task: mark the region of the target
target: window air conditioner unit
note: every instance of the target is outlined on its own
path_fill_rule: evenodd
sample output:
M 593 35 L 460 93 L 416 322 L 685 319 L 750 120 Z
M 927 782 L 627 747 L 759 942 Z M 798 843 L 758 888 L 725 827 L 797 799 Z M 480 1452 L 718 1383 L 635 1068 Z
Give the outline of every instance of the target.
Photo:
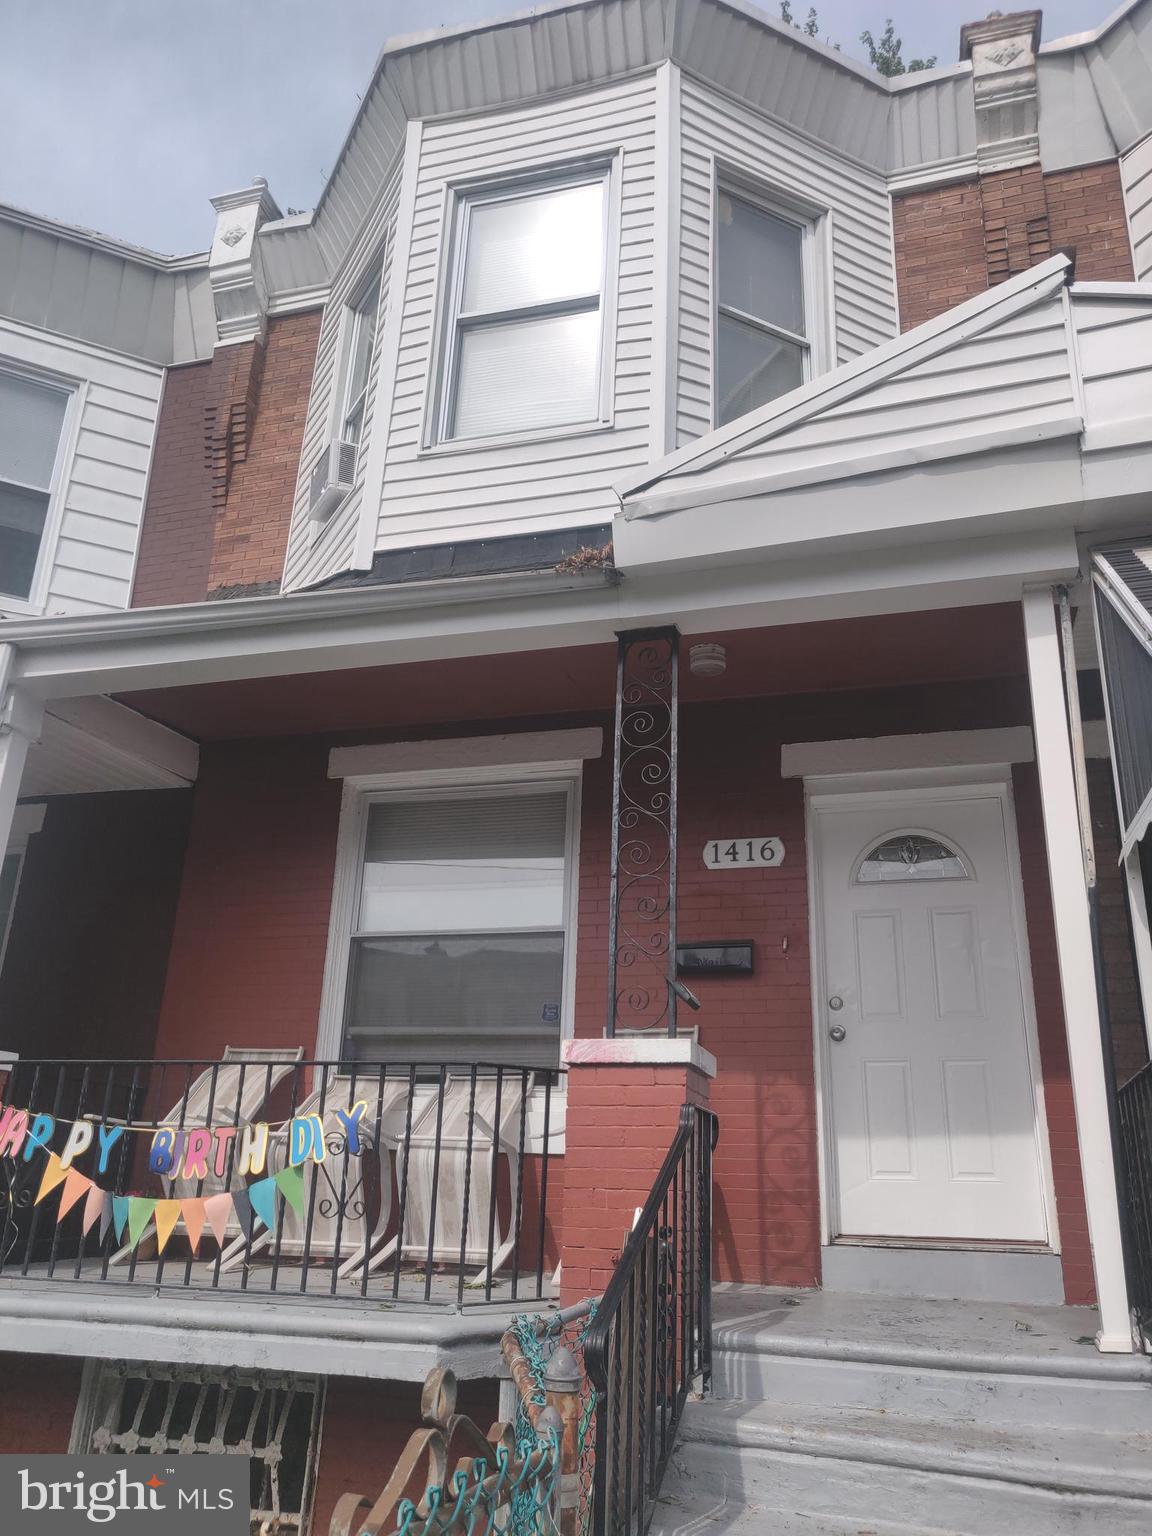
M 332 440 L 311 473 L 309 503 L 310 516 L 315 520 L 324 520 L 353 488 L 358 445 L 340 440 Z

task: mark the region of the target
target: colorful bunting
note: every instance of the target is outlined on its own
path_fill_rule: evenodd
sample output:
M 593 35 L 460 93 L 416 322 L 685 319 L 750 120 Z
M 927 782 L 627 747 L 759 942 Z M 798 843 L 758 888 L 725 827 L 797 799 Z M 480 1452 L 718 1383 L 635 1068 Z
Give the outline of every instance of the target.
M 284 1198 L 289 1203 L 299 1216 L 303 1217 L 305 1205 L 303 1171 L 298 1167 L 287 1167 L 278 1172 L 274 1177 L 276 1184 Z
M 248 1186 L 247 1195 L 253 1211 L 267 1229 L 271 1230 L 275 1227 L 276 1183 L 275 1177 L 267 1177 Z
M 65 1180 L 58 1211 L 57 1220 L 62 1220 L 79 1200 L 85 1195 L 92 1184 L 91 1180 L 74 1168 L 69 1168 Z
M 123 1243 L 126 1225 L 128 1220 L 130 1204 L 129 1197 L 117 1195 L 112 1195 L 113 1218 L 117 1240 Z
M 233 1200 L 230 1194 L 224 1193 L 203 1199 L 204 1217 L 216 1238 L 218 1245 L 223 1246 L 233 1209 Z
M 130 1241 L 133 1247 L 137 1244 L 152 1217 L 158 1203 L 156 1199 L 146 1197 L 128 1196 L 128 1228 Z
M 232 1192 L 230 1198 L 236 1217 L 245 1239 L 250 1240 L 252 1235 L 253 1227 L 253 1210 L 250 1198 L 247 1190 L 237 1190 Z
M 113 1223 L 113 1209 L 114 1197 L 103 1191 L 103 1201 L 100 1216 L 99 1243 L 103 1244 Z
M 165 1199 L 154 1202 L 154 1218 L 157 1236 L 157 1253 L 162 1254 L 169 1238 L 181 1214 L 181 1202 L 176 1199 Z
M 47 1162 L 34 1203 L 38 1204 L 49 1193 L 66 1179 L 68 1175 L 68 1170 L 64 1169 L 58 1156 L 53 1153 L 49 1153 Z
M 104 1234 L 102 1217 L 109 1198 L 105 1192 L 94 1183 L 90 1183 L 85 1202 L 82 1223 L 82 1233 L 86 1236 L 98 1219 L 101 1219 L 101 1226 L 100 1237 L 102 1241 Z
M 189 1243 L 193 1253 L 197 1253 L 205 1222 L 205 1200 L 200 1198 L 188 1198 L 180 1201 L 181 1214 L 186 1230 Z

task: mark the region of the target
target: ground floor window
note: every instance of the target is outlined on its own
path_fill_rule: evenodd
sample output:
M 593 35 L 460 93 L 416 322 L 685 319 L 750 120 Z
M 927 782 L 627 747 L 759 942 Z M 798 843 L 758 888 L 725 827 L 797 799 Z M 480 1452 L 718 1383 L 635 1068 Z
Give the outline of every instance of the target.
M 556 1068 L 564 1019 L 571 877 L 570 845 L 575 785 L 554 781 L 365 796 L 356 830 L 359 851 L 353 871 L 342 1055 L 352 1060 L 400 1062 L 478 1062 Z
M 78 1426 L 76 1453 L 161 1454 L 234 1453 L 250 1457 L 252 1536 L 264 1529 L 283 1535 L 308 1532 L 323 1390 L 321 1378 L 133 1362 L 94 1364 L 82 1424 Z

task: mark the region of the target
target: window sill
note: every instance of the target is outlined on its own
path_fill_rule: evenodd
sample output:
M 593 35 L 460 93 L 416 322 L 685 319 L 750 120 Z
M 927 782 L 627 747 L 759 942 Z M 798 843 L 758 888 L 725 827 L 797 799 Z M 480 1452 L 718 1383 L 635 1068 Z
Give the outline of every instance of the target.
M 541 444 L 603 434 L 614 430 L 614 420 L 601 419 L 593 422 L 578 423 L 565 427 L 548 428 L 540 432 L 520 432 L 489 436 L 450 440 L 424 445 L 418 450 L 418 458 L 431 458 Z

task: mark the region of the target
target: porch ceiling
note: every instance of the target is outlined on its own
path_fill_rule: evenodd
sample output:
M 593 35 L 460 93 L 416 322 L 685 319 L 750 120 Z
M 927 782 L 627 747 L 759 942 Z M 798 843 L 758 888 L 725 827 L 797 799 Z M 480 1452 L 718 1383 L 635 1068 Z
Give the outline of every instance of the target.
M 199 741 L 385 729 L 611 710 L 615 697 L 615 651 L 609 644 L 447 660 L 140 691 L 120 696 L 130 707 Z M 1025 670 L 1019 612 L 1015 603 L 718 632 L 686 637 L 681 683 L 681 701 L 688 703 L 1021 675 Z M 694 678 L 687 664 L 687 645 L 707 640 L 726 646 L 728 669 L 720 679 Z

